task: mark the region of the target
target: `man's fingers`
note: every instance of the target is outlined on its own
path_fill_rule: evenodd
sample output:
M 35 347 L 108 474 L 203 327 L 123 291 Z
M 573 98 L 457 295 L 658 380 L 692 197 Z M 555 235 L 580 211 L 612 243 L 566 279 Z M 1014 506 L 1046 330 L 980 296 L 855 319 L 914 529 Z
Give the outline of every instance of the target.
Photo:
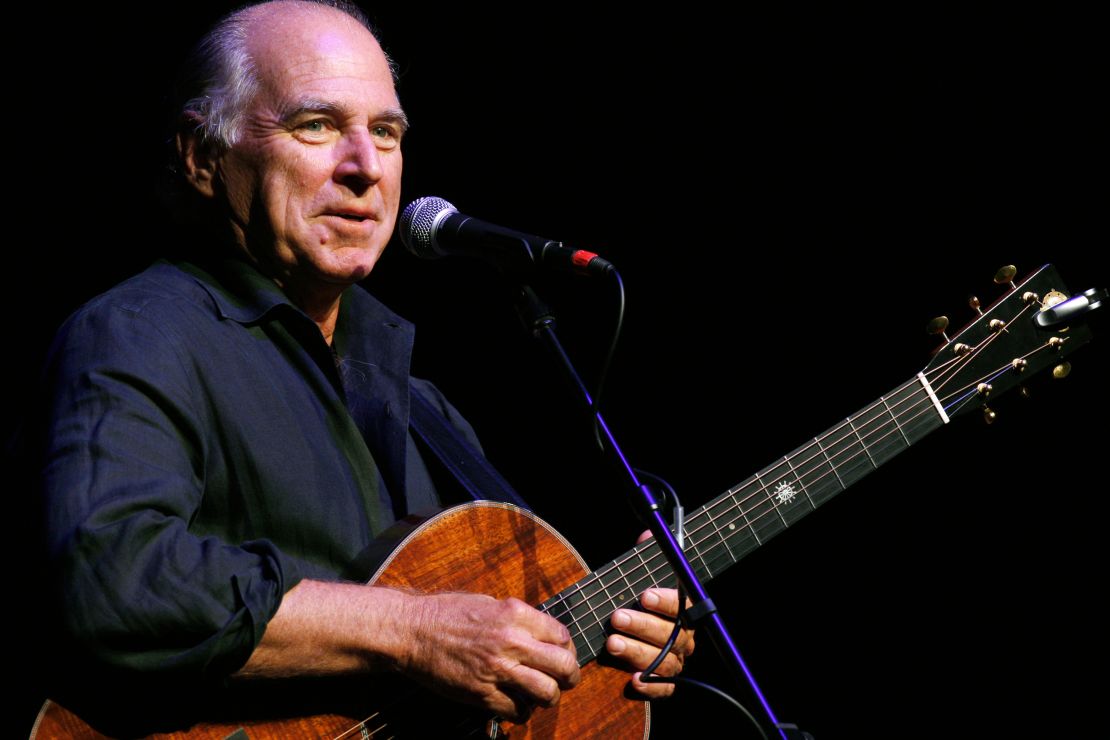
M 606 642 L 606 650 L 612 655 L 619 658 L 634 668 L 642 670 L 648 667 L 659 654 L 659 647 L 641 642 L 622 635 L 610 635 Z M 682 670 L 684 656 L 669 652 L 656 671 L 659 675 L 669 676 L 675 675 Z
M 543 644 L 535 645 L 533 650 L 526 656 L 525 661 L 519 668 L 530 669 L 533 673 L 538 672 L 558 687 L 565 689 L 573 688 L 580 682 L 580 672 L 578 664 L 573 652 L 560 646 Z
M 641 679 L 642 675 L 639 671 L 633 674 L 631 683 L 634 689 L 645 696 L 650 699 L 659 699 L 668 697 L 672 695 L 676 686 L 671 683 L 644 683 Z
M 619 609 L 611 616 L 611 623 L 614 628 L 638 640 L 660 647 L 666 643 L 674 629 L 673 622 L 650 613 L 628 609 Z M 684 629 L 680 633 L 671 651 L 684 655 L 692 653 L 694 645 L 693 631 Z
M 640 602 L 645 608 L 660 614 L 664 614 L 673 618 L 678 612 L 678 591 L 675 589 L 648 589 L 641 595 Z M 689 605 L 688 599 L 686 604 Z
M 560 684 L 555 679 L 543 672 L 519 664 L 511 673 L 515 688 L 519 691 L 510 691 L 514 694 L 521 693 L 528 703 L 551 707 L 558 703 L 561 696 Z
M 629 609 L 619 609 L 611 616 L 611 623 L 614 628 L 636 639 L 661 647 L 668 639 L 674 628 L 673 623 L 651 614 Z

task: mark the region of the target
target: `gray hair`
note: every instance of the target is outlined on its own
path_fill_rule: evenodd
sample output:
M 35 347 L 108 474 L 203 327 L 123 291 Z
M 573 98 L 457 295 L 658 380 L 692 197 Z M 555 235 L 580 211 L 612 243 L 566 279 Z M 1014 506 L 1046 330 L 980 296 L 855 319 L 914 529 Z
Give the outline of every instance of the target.
M 247 38 L 254 8 L 268 4 L 268 0 L 244 6 L 223 17 L 197 44 L 188 58 L 182 71 L 179 99 L 186 99 L 178 110 L 179 124 L 193 127 L 203 146 L 213 146 L 225 151 L 237 143 L 241 132 L 243 114 L 259 87 L 254 62 L 247 49 Z M 362 10 L 347 0 L 296 0 L 303 4 L 330 7 L 347 15 L 364 27 L 378 40 L 378 34 Z M 386 55 L 395 83 L 397 79 L 397 68 L 392 59 Z

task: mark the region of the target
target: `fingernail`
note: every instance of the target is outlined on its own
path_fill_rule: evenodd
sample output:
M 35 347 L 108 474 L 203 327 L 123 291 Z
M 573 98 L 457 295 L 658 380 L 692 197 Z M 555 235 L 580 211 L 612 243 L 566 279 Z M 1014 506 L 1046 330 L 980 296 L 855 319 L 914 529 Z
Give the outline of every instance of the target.
M 614 654 L 622 653 L 626 647 L 626 642 L 622 637 L 612 636 L 609 639 L 610 652 Z
M 613 625 L 618 628 L 624 628 L 630 625 L 631 621 L 630 615 L 626 612 L 622 610 L 619 610 L 614 613 L 612 620 Z
M 642 602 L 646 607 L 651 608 L 657 606 L 659 603 L 659 596 L 653 591 L 648 591 L 644 594 Z

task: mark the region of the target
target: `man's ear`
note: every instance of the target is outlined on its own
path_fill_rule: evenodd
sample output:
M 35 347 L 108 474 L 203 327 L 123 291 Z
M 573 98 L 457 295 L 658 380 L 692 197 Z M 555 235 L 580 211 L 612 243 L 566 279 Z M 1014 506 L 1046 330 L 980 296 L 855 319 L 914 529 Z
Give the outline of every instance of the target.
M 194 125 L 184 122 L 176 134 L 175 141 L 178 157 L 182 167 L 182 175 L 202 196 L 210 198 L 215 194 L 215 178 L 219 160 L 214 147 L 203 142 Z

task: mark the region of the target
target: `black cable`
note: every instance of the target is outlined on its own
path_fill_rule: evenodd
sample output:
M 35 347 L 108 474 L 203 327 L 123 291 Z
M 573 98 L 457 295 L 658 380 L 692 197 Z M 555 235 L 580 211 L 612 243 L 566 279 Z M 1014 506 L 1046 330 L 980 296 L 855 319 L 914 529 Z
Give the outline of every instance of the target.
M 679 607 L 675 620 L 675 627 L 659 654 L 641 674 L 641 680 L 645 683 L 669 683 L 676 686 L 682 684 L 697 687 L 715 694 L 728 702 L 745 716 L 757 730 L 762 740 L 769 740 L 767 734 L 751 712 L 730 695 L 714 686 L 690 678 L 657 676 L 653 673 L 665 659 L 681 632 L 686 611 L 684 594 L 680 584 L 678 589 Z M 594 438 L 599 451 L 604 452 L 605 448 L 598 417 L 605 384 L 623 326 L 626 298 L 623 281 L 618 271 L 614 269 L 612 273 L 616 281 L 618 293 L 618 310 L 611 341 L 602 365 L 591 402 L 591 415 Z M 665 479 L 645 471 L 633 469 L 638 477 L 652 481 L 673 499 L 675 512 L 681 512 L 681 505 L 676 491 Z
M 625 311 L 625 291 L 622 279 L 618 271 L 614 269 L 611 273 L 617 282 L 618 300 L 617 317 L 609 347 L 602 365 L 591 404 L 591 413 L 593 433 L 598 449 L 604 453 L 605 446 L 598 421 L 601 400 L 606 380 L 616 349 L 622 329 Z
M 682 684 L 696 687 L 710 692 L 727 701 L 750 721 L 763 740 L 769 740 L 767 734 L 751 712 L 730 695 L 714 686 L 692 679 L 677 676 L 667 677 L 654 674 L 676 642 L 685 621 L 686 607 L 686 598 L 680 583 L 677 590 L 679 608 L 675 618 L 675 626 L 659 653 L 649 666 L 641 672 L 641 681 L 645 683 L 669 683 L 676 686 Z M 681 505 L 675 490 L 665 479 L 637 468 L 635 473 L 642 478 L 652 480 L 664 490 L 673 499 L 673 509 L 677 512 L 681 512 Z M 680 531 L 677 535 L 681 543 L 683 536 Z

